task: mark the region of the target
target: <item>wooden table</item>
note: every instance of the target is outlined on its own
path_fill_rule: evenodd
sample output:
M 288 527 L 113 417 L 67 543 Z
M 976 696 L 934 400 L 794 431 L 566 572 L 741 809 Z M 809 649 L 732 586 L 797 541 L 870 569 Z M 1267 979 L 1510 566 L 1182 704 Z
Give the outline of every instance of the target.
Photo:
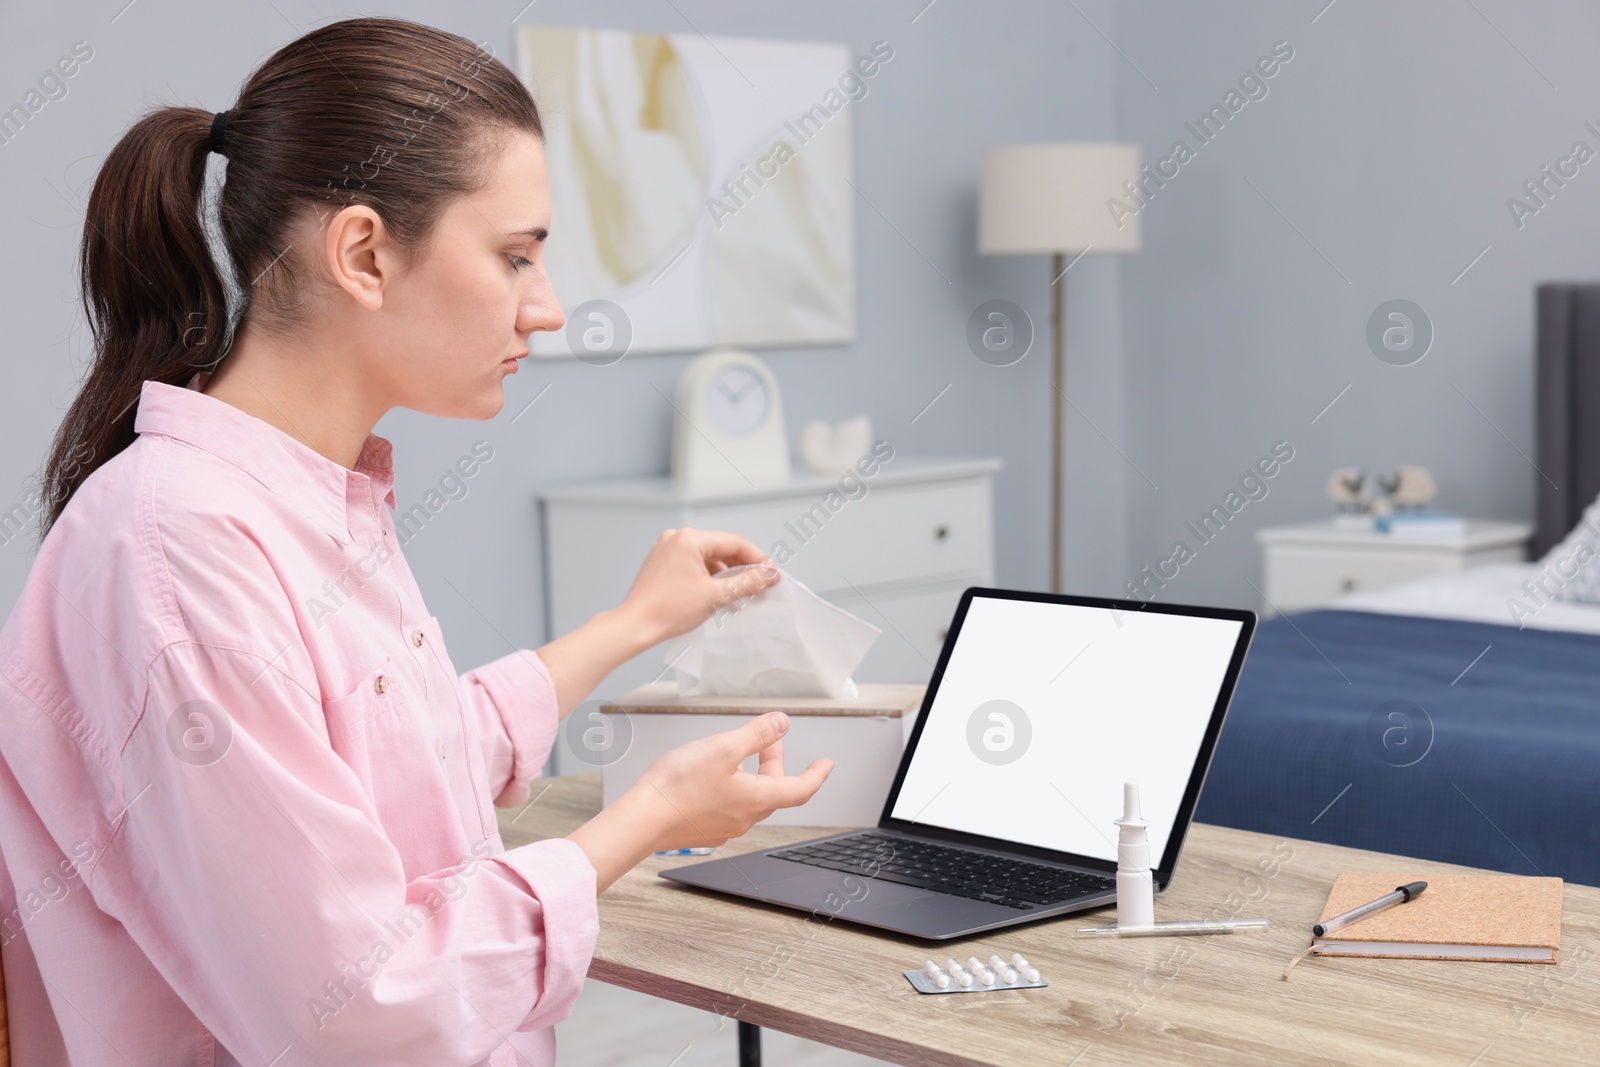
M 1129 939 L 1079 938 L 1075 927 L 1114 921 L 1114 908 L 1037 922 L 961 941 L 924 942 L 671 884 L 655 872 L 693 858 L 651 858 L 614 884 L 600 899 L 600 935 L 588 975 L 601 981 L 890 1061 L 910 1065 L 1284 1064 L 1439 1064 L 1473 1067 L 1520 1063 L 1595 1063 L 1600 1051 L 1600 889 L 1567 884 L 1559 965 L 1307 957 L 1284 982 L 1283 965 L 1306 944 L 1335 876 L 1340 870 L 1460 871 L 1468 868 L 1195 824 L 1169 891 L 1157 896 L 1157 917 L 1267 916 L 1272 928 L 1226 935 Z M 1019 950 L 1042 971 L 1049 988 L 947 996 L 919 995 L 900 973 L 929 958 L 1007 955 Z M 569 833 L 599 809 L 599 771 L 534 783 L 534 800 L 526 809 L 500 812 L 506 847 Z M 717 852 L 730 856 L 817 836 L 821 830 L 793 827 L 758 827 Z

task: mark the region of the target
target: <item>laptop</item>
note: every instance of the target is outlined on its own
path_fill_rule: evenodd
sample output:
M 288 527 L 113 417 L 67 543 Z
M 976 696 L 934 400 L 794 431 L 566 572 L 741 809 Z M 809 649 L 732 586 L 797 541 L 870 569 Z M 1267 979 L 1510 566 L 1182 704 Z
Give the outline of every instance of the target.
M 878 824 L 760 852 L 690 864 L 658 872 L 674 882 L 929 940 L 949 939 L 1108 905 L 1115 901 L 1116 840 L 1125 780 L 1139 781 L 1157 890 L 1165 890 L 1174 872 L 1256 624 L 1252 611 L 973 587 L 964 590 Z

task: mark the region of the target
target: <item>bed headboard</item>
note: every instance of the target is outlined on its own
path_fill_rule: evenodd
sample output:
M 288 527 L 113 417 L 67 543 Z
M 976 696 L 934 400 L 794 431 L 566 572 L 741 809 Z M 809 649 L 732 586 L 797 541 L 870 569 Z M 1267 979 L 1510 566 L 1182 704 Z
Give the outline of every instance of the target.
M 1534 558 L 1541 557 L 1575 525 L 1585 509 L 1600 493 L 1600 283 L 1545 283 L 1536 289 L 1536 406 L 1538 487 Z

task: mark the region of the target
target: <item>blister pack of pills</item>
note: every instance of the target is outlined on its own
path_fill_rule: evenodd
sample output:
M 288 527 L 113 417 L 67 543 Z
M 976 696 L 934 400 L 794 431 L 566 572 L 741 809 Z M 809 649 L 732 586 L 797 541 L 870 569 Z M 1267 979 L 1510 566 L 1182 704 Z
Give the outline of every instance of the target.
M 991 992 L 1008 989 L 1039 988 L 1049 985 L 1039 973 L 1020 953 L 1013 953 L 1009 961 L 992 954 L 987 964 L 972 956 L 964 965 L 950 957 L 942 968 L 930 958 L 921 969 L 905 970 L 903 974 L 918 992 L 926 994 Z

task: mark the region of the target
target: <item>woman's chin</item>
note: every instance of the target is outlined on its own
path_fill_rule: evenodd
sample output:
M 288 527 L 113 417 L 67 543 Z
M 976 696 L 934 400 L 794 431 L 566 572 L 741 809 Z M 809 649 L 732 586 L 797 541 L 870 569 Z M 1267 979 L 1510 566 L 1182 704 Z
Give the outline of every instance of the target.
M 503 379 L 484 395 L 478 414 L 469 417 L 481 419 L 492 419 L 502 412 L 508 403 L 508 391 Z
M 416 405 L 411 409 L 423 414 L 441 418 L 474 420 L 481 421 L 494 418 L 505 407 L 507 398 L 504 386 L 498 380 L 475 395 L 451 398 L 430 397 L 426 403 Z
M 505 408 L 507 399 L 505 388 L 497 385 L 487 392 L 467 409 L 451 417 L 481 421 L 493 419 Z

